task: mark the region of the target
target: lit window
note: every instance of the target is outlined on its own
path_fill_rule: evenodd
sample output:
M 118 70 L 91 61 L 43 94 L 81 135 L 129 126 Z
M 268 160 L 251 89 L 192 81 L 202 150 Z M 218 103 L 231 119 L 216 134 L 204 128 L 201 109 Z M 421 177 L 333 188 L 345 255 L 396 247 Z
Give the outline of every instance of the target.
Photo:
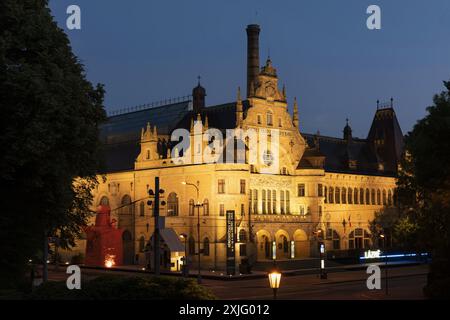
M 305 184 L 298 184 L 298 197 L 305 197 Z
M 241 179 L 240 182 L 240 194 L 245 194 L 246 192 L 246 183 L 245 179 Z
M 267 115 L 267 124 L 268 126 L 272 126 L 273 124 L 273 116 L 271 112 L 268 112 Z
M 225 180 L 223 179 L 219 179 L 218 182 L 218 193 L 220 194 L 224 194 L 225 192 Z

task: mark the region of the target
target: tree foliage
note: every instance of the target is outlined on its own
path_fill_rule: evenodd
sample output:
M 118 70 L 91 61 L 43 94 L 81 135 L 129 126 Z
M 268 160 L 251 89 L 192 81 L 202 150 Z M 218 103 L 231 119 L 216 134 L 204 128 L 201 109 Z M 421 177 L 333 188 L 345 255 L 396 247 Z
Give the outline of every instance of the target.
M 0 224 L 1 270 L 0 280 L 15 280 L 23 274 L 26 263 L 30 257 L 43 247 L 44 238 L 59 232 L 65 246 L 71 245 L 88 217 L 91 198 L 90 190 L 97 184 L 95 174 L 99 166 L 99 124 L 106 118 L 103 106 L 104 88 L 100 85 L 93 87 L 86 77 L 83 66 L 72 52 L 67 36 L 57 25 L 52 17 L 46 0 L 1 0 L 0 6 L 0 183 L 2 187 Z
M 450 256 L 450 82 L 444 82 L 446 90 L 433 97 L 434 105 L 427 108 L 427 115 L 416 124 L 413 129 L 406 137 L 406 153 L 402 165 L 398 182 L 398 197 L 401 211 L 408 213 L 409 220 L 404 223 L 416 223 L 418 234 L 417 241 L 422 245 L 433 255 L 427 293 L 433 296 L 433 292 L 450 297 L 450 286 L 442 287 L 445 283 L 449 284 Z M 432 290 L 436 285 L 440 289 Z

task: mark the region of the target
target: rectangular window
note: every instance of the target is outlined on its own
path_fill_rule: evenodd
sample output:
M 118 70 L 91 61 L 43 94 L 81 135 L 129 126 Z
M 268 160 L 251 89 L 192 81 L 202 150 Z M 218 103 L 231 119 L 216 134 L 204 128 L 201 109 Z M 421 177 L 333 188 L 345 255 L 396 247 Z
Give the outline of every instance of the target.
M 243 204 L 241 204 L 241 216 L 243 217 L 245 214 L 245 205 Z
M 266 191 L 264 190 L 262 190 L 262 213 L 264 214 L 268 213 L 266 211 Z
M 299 213 L 301 216 L 305 216 L 305 209 L 304 205 L 300 205 L 299 208 Z
M 245 179 L 241 179 L 240 182 L 240 194 L 246 194 L 246 181 Z
M 321 197 L 323 196 L 323 186 L 322 184 L 318 184 L 318 196 Z
M 267 115 L 267 124 L 268 126 L 272 126 L 273 124 L 273 117 L 272 113 L 268 112 Z
M 272 198 L 273 210 L 273 214 L 276 214 L 277 213 L 276 204 L 276 192 L 274 189 L 272 192 Z
M 305 184 L 298 184 L 298 197 L 305 197 Z
M 260 124 L 261 124 L 261 115 L 257 115 L 257 123 Z
M 285 214 L 285 208 L 284 191 L 280 191 L 280 212 L 281 214 Z
M 271 197 L 271 190 L 267 190 L 267 208 L 268 214 L 272 214 L 272 210 Z
M 220 204 L 220 208 L 219 212 L 220 216 L 224 216 L 225 214 L 224 204 Z
M 253 212 L 253 213 L 258 214 L 258 190 L 254 190 L 253 207 L 254 207 Z
M 249 216 L 252 212 L 252 200 L 253 200 L 252 198 L 253 194 L 252 196 L 252 191 L 250 188 L 249 193 L 249 197 L 248 210 Z
M 286 213 L 289 214 L 290 214 L 290 192 L 288 191 L 286 191 Z
M 220 194 L 224 194 L 225 192 L 225 180 L 223 179 L 219 179 L 218 182 L 218 193 Z

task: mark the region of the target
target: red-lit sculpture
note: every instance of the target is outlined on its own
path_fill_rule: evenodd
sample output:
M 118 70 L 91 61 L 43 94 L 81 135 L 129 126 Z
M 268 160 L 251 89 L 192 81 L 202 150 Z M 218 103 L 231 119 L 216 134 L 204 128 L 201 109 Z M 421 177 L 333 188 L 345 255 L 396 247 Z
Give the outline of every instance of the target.
M 85 231 L 87 236 L 87 240 L 85 260 L 85 264 L 89 265 L 111 267 L 115 265 L 122 265 L 123 259 L 123 254 L 122 237 L 123 229 L 118 229 L 115 225 L 115 220 L 110 221 L 110 206 L 100 205 L 97 210 L 95 226 L 86 227 Z

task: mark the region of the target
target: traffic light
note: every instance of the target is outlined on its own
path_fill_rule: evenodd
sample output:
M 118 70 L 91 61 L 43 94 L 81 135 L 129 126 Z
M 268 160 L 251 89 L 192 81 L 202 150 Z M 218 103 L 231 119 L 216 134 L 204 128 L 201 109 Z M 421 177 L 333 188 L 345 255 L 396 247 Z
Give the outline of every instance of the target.
M 163 195 L 165 191 L 163 190 L 165 189 L 159 189 L 158 194 L 155 194 L 154 190 L 152 189 L 148 189 L 148 194 L 150 199 L 147 201 L 147 205 L 149 206 L 153 206 L 154 205 L 154 201 L 158 200 L 160 206 L 164 206 L 166 205 L 166 201 L 163 200 L 161 202 L 160 199 L 164 197 Z

